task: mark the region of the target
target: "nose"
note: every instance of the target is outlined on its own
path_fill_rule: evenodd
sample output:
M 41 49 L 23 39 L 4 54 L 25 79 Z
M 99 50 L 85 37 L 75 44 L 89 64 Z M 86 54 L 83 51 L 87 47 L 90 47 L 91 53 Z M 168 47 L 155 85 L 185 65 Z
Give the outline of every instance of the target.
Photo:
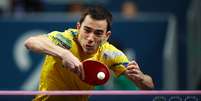
M 95 37 L 93 33 L 89 33 L 88 37 L 87 38 L 88 42 L 90 43 L 94 42 Z

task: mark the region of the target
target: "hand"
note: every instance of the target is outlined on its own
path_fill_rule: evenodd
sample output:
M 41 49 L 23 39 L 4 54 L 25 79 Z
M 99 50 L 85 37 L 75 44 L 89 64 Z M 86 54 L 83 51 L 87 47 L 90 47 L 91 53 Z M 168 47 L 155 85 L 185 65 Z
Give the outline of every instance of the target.
M 144 80 L 144 75 L 142 71 L 140 69 L 138 65 L 135 61 L 131 61 L 131 63 L 130 61 L 127 67 L 127 70 L 125 72 L 128 77 L 136 83 L 141 82 Z
M 83 80 L 84 80 L 84 72 L 83 65 L 78 58 L 73 55 L 69 50 L 66 50 L 61 57 L 62 61 L 64 67 L 66 67 L 70 70 L 75 73 Z
M 146 90 L 144 89 L 149 90 L 154 89 L 154 86 L 152 78 L 148 75 L 144 74 L 140 69 L 138 64 L 134 61 L 133 61 L 129 62 L 129 63 L 127 67 L 127 69 L 124 73 L 125 75 L 133 81 L 134 81 L 135 84 L 140 88 Z

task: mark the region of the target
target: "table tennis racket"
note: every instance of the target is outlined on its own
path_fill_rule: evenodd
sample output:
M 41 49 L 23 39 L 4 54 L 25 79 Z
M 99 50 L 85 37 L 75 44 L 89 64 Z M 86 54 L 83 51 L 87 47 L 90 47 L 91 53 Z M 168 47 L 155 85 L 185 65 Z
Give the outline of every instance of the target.
M 91 85 L 100 85 L 105 84 L 108 80 L 110 76 L 110 74 L 109 70 L 106 65 L 100 62 L 92 60 L 86 60 L 82 62 L 83 64 L 84 71 L 85 73 L 85 77 L 83 81 Z

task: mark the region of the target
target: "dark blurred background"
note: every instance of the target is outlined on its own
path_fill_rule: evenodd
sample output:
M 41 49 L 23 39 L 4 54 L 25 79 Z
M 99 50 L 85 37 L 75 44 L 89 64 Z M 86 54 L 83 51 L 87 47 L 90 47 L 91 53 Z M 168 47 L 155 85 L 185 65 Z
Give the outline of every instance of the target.
M 56 30 L 61 31 L 71 27 L 75 28 L 76 22 L 79 18 L 80 10 L 84 7 L 90 5 L 103 5 L 113 13 L 114 20 L 112 30 L 112 36 L 109 41 L 122 50 L 127 54 L 130 60 L 135 59 L 139 64 L 142 70 L 153 77 L 156 86 L 156 90 L 201 90 L 201 11 L 201 0 L 0 0 L 0 30 L 1 34 L 0 41 L 1 46 L 0 53 L 1 66 L 0 79 L 0 90 L 36 90 L 40 71 L 40 66 L 43 60 L 43 56 L 30 52 L 24 48 L 23 41 L 28 37 L 32 35 L 43 34 Z M 129 84 L 122 84 L 117 81 L 124 81 L 124 79 L 116 79 L 112 77 L 108 83 L 101 87 L 101 89 L 110 89 L 131 90 Z

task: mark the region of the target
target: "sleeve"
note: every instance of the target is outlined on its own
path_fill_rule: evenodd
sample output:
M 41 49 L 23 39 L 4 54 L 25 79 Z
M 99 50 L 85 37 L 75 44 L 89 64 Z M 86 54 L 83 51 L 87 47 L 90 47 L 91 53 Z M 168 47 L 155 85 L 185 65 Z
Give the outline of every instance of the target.
M 49 39 L 57 45 L 64 48 L 69 49 L 72 47 L 72 39 L 70 35 L 70 33 L 58 32 L 59 31 L 55 31 L 48 33 L 48 35 L 47 35 Z
M 111 69 L 114 73 L 116 77 L 118 77 L 125 71 L 129 61 L 128 60 L 124 53 L 120 51 L 118 51 L 117 50 L 116 55 L 112 61 L 112 65 L 110 67 Z
M 104 59 L 106 60 L 109 67 L 114 73 L 116 77 L 119 77 L 120 75 L 121 74 L 125 71 L 128 63 L 129 62 L 127 57 L 123 52 L 119 50 L 115 47 L 112 45 L 107 45 L 107 48 L 106 46 L 103 54 Z

